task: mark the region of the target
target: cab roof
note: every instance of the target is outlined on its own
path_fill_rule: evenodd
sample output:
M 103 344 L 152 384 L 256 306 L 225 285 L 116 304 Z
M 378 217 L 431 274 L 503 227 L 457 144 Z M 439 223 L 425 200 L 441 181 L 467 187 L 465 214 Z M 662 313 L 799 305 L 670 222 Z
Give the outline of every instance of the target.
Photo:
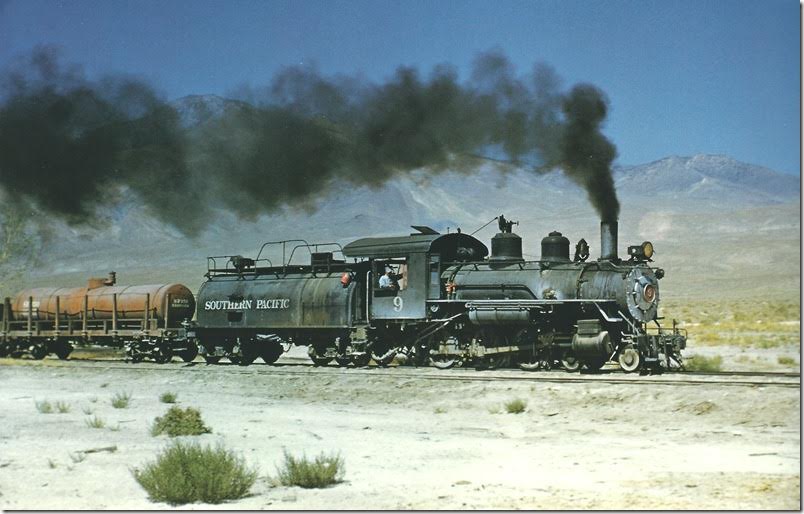
M 449 261 L 466 260 L 479 261 L 488 255 L 488 248 L 479 240 L 469 235 L 461 233 L 437 234 L 421 233 L 407 236 L 366 238 L 357 240 L 346 245 L 343 249 L 343 254 L 347 257 L 382 258 L 403 257 L 410 254 L 421 253 L 440 254 L 443 261 Z M 461 248 L 466 249 L 459 252 Z

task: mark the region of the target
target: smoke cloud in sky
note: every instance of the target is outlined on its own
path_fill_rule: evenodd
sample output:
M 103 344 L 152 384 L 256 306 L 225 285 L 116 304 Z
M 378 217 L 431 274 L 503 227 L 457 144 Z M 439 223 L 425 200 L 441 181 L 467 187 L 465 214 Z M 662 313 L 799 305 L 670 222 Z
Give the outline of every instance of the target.
M 0 94 L 0 186 L 20 201 L 26 201 L 73 224 L 94 224 L 96 207 L 115 202 L 121 185 L 136 193 L 154 215 L 191 236 L 202 231 L 214 207 L 226 209 L 243 218 L 252 218 L 285 205 L 298 205 L 315 199 L 337 183 L 377 186 L 398 175 L 422 168 L 433 174 L 450 170 L 472 172 L 485 162 L 477 157 L 491 154 L 542 173 L 559 168 L 586 190 L 591 202 L 604 220 L 617 219 L 619 208 L 610 168 L 617 150 L 600 131 L 607 111 L 607 97 L 593 85 L 581 84 L 562 92 L 560 80 L 552 69 L 542 63 L 520 76 L 502 52 L 478 54 L 468 80 L 461 82 L 454 67 L 442 65 L 426 73 L 402 66 L 386 82 L 377 84 L 351 77 L 326 77 L 310 68 L 286 67 L 266 85 L 241 90 L 244 101 L 195 126 L 183 126 L 177 109 L 158 97 L 151 86 L 139 80 L 114 76 L 89 81 L 77 67 L 64 66 L 53 48 L 41 48 L 6 73 Z

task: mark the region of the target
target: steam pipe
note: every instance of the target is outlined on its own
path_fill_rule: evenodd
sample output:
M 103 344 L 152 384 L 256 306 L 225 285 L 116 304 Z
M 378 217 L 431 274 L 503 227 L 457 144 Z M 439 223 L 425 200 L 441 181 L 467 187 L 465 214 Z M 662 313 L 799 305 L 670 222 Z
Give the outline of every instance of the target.
M 618 223 L 615 219 L 614 221 L 601 221 L 600 225 L 601 243 L 601 255 L 600 260 L 608 260 L 613 261 L 618 259 L 617 242 L 618 244 Z

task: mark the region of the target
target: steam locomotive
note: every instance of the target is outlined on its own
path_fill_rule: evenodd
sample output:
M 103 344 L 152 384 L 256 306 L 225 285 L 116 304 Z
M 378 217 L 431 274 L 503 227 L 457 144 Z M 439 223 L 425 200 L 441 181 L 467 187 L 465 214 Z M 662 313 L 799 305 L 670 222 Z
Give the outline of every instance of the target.
M 682 367 L 681 350 L 685 348 L 687 335 L 676 327 L 664 329 L 657 314 L 662 269 L 651 266 L 654 246 L 649 242 L 628 247 L 628 261 L 618 258 L 616 222 L 601 222 L 601 258 L 589 261 L 589 245 L 581 238 L 571 259 L 569 253 L 570 241 L 559 232 L 552 232 L 541 241 L 541 259 L 527 262 L 522 255 L 522 239 L 512 231 L 514 223 L 498 216 L 499 232 L 491 240 L 491 251 L 477 238 L 459 232 L 443 234 L 428 227 L 412 226 L 416 232 L 402 237 L 364 238 L 341 247 L 338 243 L 310 244 L 302 240 L 265 242 L 254 260 L 240 255 L 209 257 L 206 278 L 197 295 L 194 322 L 189 314 L 192 297 L 175 287 L 170 296 L 147 292 L 143 305 L 125 297 L 129 311 L 119 312 L 122 291 L 111 293 L 113 306 L 89 308 L 89 300 L 83 299 L 82 309 L 60 310 L 57 291 L 20 293 L 14 303 L 6 299 L 1 353 L 22 352 L 26 346 L 40 348 L 36 355 L 61 348 L 77 332 L 76 325 L 97 327 L 95 332 L 78 331 L 80 337 L 126 344 L 131 359 L 150 357 L 162 362 L 174 353 L 191 361 L 199 350 L 209 364 L 224 359 L 246 365 L 260 358 L 272 364 L 292 345 L 305 345 L 314 364 L 367 365 L 371 360 L 384 367 L 397 358 L 418 365 L 431 364 L 440 368 L 469 365 L 480 369 L 515 366 L 530 370 L 554 368 L 597 370 L 613 359 L 627 372 Z M 309 255 L 309 264 L 293 264 L 302 253 Z M 281 252 L 281 262 L 273 263 L 268 256 Z

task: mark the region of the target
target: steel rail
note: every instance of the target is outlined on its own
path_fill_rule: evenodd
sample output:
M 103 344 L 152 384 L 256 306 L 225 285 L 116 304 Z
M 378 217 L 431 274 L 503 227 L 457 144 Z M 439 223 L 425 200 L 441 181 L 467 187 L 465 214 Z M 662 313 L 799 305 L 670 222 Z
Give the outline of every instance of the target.
M 134 365 L 118 361 L 100 360 L 74 360 L 73 366 L 106 370 L 176 371 L 199 372 L 207 371 L 248 375 L 301 376 L 321 375 L 330 377 L 337 376 L 367 376 L 394 379 L 409 379 L 439 381 L 488 382 L 520 381 L 524 382 L 561 383 L 660 385 L 670 386 L 685 385 L 699 386 L 704 385 L 754 387 L 789 387 L 800 388 L 800 381 L 767 381 L 686 379 L 683 374 L 673 373 L 656 376 L 620 375 L 616 377 L 598 374 L 557 374 L 553 372 L 521 372 L 517 374 L 479 372 L 463 373 L 459 370 L 444 371 L 427 368 L 418 368 L 421 372 L 399 371 L 399 367 L 389 368 L 365 368 L 315 367 L 311 365 L 301 365 L 299 369 L 281 369 L 290 366 L 299 366 L 298 364 L 280 363 L 268 366 L 269 369 L 259 369 L 263 366 L 244 367 L 233 365 L 207 365 L 201 362 L 164 364 L 140 363 Z M 59 362 L 55 367 L 63 367 L 70 366 L 67 362 L 50 360 L 49 364 Z M 40 361 L 28 361 L 34 366 L 49 367 Z

